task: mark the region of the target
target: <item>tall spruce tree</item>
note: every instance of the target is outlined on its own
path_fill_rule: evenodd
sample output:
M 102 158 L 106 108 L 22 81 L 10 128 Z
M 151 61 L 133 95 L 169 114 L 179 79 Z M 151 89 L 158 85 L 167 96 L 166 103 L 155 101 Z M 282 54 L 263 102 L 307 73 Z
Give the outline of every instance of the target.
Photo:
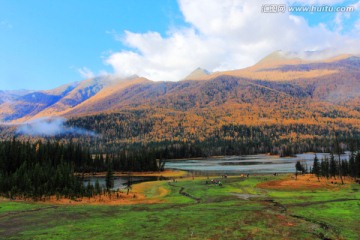
M 318 179 L 318 181 L 320 181 L 319 176 L 320 178 L 320 167 L 319 160 L 316 154 L 315 155 L 313 165 L 313 169 L 312 167 L 313 173 Z
M 112 164 L 109 164 L 108 166 L 108 170 L 105 178 L 106 186 L 107 191 L 111 191 L 109 190 L 114 187 L 114 180 L 113 171 Z
M 336 133 L 334 130 L 335 136 L 335 151 L 338 157 L 338 169 L 339 177 L 341 181 L 342 184 L 344 184 L 344 182 L 342 177 L 343 173 L 342 174 L 341 159 L 342 150 Z
M 335 180 L 336 178 L 336 176 L 338 172 L 337 168 L 337 164 L 335 160 L 334 154 L 331 151 L 330 156 L 329 171 L 331 178 L 332 176 Z

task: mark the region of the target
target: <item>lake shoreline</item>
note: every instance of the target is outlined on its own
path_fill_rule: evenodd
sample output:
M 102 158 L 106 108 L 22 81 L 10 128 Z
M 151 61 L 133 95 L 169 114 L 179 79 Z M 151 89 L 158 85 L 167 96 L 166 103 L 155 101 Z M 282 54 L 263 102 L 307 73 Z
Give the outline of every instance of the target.
M 243 155 L 239 156 L 235 155 L 229 156 L 221 156 L 205 158 L 196 158 L 186 159 L 168 160 L 166 164 L 166 168 L 187 171 L 191 174 L 199 175 L 200 174 L 204 175 L 215 174 L 226 175 L 249 174 L 256 174 L 265 173 L 269 174 L 280 173 L 295 173 L 295 165 L 298 161 L 306 167 L 308 171 L 313 164 L 315 154 L 320 160 L 326 157 L 330 158 L 330 153 L 319 153 L 309 152 L 307 153 L 298 154 L 294 157 L 281 157 L 278 155 L 261 154 L 249 155 Z M 342 160 L 349 160 L 349 152 L 341 155 Z
M 133 172 L 117 171 L 113 172 L 113 176 L 116 177 L 136 176 L 139 177 L 162 177 L 166 178 L 181 177 L 188 175 L 188 171 L 178 170 L 172 170 L 168 169 L 163 171 L 141 172 Z M 107 173 L 108 172 L 96 172 L 92 173 L 76 173 L 74 174 L 78 176 L 89 177 L 105 177 Z

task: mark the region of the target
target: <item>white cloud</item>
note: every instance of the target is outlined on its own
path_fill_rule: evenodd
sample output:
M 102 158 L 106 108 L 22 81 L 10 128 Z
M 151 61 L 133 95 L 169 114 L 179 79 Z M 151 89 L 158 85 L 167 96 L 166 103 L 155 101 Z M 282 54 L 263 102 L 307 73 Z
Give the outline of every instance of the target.
M 349 21 L 351 21 L 354 19 L 358 19 L 353 22 L 353 25 L 349 27 L 354 29 L 349 33 L 353 35 L 353 37 L 359 36 L 358 26 L 357 23 L 359 22 L 360 18 L 360 12 L 359 14 L 360 6 L 360 1 L 359 1 L 355 3 L 347 6 L 352 6 L 355 10 L 351 12 L 337 12 L 334 21 L 335 27 L 335 31 L 340 32 L 340 33 L 348 29 L 345 28 L 348 27 Z
M 85 67 L 83 67 L 78 69 L 77 69 L 79 73 L 82 77 L 86 79 L 90 78 L 94 78 L 95 76 L 95 74 L 89 69 Z
M 25 135 L 36 136 L 53 136 L 67 134 L 84 135 L 93 136 L 97 135 L 92 131 L 86 130 L 81 128 L 73 127 L 66 126 L 66 118 L 51 117 L 53 118 L 47 117 L 49 118 L 39 118 L 32 121 L 29 121 L 21 125 L 17 128 L 16 133 Z
M 286 51 L 317 51 L 327 49 L 332 49 L 334 53 L 359 51 L 359 40 L 342 35 L 338 32 L 329 30 L 322 24 L 311 28 L 303 17 L 291 15 L 287 12 L 279 14 L 269 14 L 261 13 L 261 7 L 265 0 L 216 0 L 212 1 L 204 0 L 180 0 L 179 5 L 185 21 L 189 24 L 189 27 L 173 28 L 163 37 L 158 32 L 135 33 L 126 30 L 122 42 L 132 50 L 121 51 L 110 55 L 105 61 L 114 68 L 115 73 L 123 77 L 135 74 L 154 80 L 169 80 L 173 81 L 181 79 L 197 67 L 202 67 L 212 71 L 236 69 L 252 65 L 267 54 L 280 49 Z M 296 2 L 307 3 L 329 4 L 344 2 L 320 0 L 315 1 L 267 0 L 266 3 L 288 4 Z

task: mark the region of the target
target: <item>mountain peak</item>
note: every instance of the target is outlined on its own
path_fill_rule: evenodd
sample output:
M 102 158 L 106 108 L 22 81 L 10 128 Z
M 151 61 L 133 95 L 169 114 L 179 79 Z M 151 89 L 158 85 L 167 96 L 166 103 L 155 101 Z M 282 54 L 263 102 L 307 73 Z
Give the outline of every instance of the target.
M 329 62 L 336 61 L 348 58 L 352 56 L 358 56 L 353 54 L 340 54 L 334 51 L 329 50 L 325 49 L 327 50 L 315 51 L 291 52 L 287 52 L 279 50 L 271 53 L 262 59 L 256 64 L 252 68 L 259 69 L 277 67 L 283 65 L 291 65 L 311 63 L 318 62 Z
M 254 66 L 263 68 L 266 67 L 273 67 L 286 64 L 290 65 L 303 63 L 304 61 L 303 59 L 299 57 L 299 55 L 293 52 L 283 52 L 285 51 L 278 50 L 268 55 L 259 61 L 259 62 Z
M 203 78 L 207 76 L 211 74 L 210 73 L 208 70 L 198 67 L 182 80 L 200 80 L 205 79 Z
M 132 74 L 134 75 L 129 76 L 123 79 L 126 80 L 130 80 L 139 78 L 141 77 L 136 74 Z

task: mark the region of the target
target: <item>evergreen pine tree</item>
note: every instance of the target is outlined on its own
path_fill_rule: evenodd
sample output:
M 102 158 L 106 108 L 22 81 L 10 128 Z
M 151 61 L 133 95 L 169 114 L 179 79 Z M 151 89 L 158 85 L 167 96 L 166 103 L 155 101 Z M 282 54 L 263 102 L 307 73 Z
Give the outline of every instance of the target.
M 315 175 L 318 179 L 319 182 L 320 180 L 319 181 L 320 171 L 320 167 L 319 160 L 316 154 L 315 155 L 313 165 L 313 174 L 315 174 Z
M 112 166 L 113 165 L 109 164 L 108 169 L 105 180 L 106 186 L 107 191 L 110 191 L 111 187 L 112 189 L 114 185 L 114 180 Z
M 329 166 L 330 164 L 329 170 L 330 176 L 334 178 L 335 179 L 336 179 L 336 175 L 338 171 L 337 168 L 337 164 L 335 160 L 334 154 L 332 153 L 330 153 L 330 161 Z

